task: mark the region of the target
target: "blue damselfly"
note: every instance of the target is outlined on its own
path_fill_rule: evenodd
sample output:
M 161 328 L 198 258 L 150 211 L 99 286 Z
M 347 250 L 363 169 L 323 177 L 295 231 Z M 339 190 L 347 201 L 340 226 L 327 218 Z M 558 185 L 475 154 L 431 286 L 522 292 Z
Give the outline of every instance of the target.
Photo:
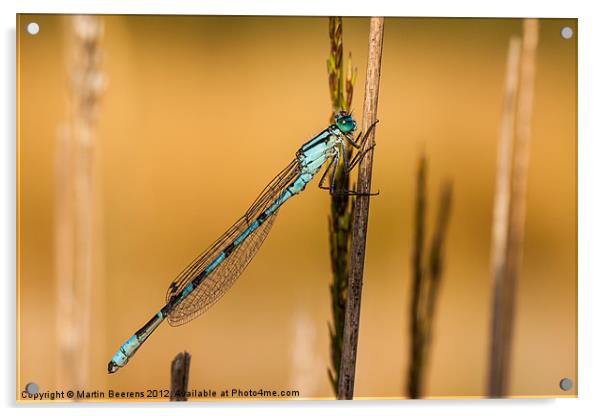
M 182 325 L 197 317 L 218 301 L 233 284 L 254 256 L 269 232 L 281 205 L 291 197 L 301 192 L 323 166 L 328 162 L 326 169 L 319 182 L 319 187 L 335 194 L 334 179 L 341 157 L 343 162 L 342 167 L 347 173 L 357 165 L 366 153 L 372 149 L 374 145 L 366 147 L 366 139 L 374 126 L 370 126 L 366 133 L 354 140 L 353 134 L 356 130 L 356 123 L 350 114 L 341 112 L 335 115 L 335 122 L 303 145 L 297 152 L 295 159 L 274 178 L 262 192 L 245 214 L 204 252 L 195 259 L 169 286 L 166 297 L 166 304 L 147 323 L 125 342 L 121 345 L 108 364 L 108 372 L 113 373 L 124 366 L 150 335 L 166 318 L 172 327 Z M 347 148 L 348 144 L 359 150 L 351 160 L 347 160 Z M 328 186 L 324 185 L 328 177 L 330 182 Z M 359 195 L 352 191 L 346 194 Z

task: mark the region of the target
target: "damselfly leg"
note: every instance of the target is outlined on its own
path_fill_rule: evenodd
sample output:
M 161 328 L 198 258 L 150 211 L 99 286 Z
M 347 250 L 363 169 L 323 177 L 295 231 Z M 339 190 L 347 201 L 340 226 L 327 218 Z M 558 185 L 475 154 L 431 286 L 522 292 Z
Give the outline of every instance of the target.
M 331 195 L 335 195 L 334 184 L 335 186 L 335 176 L 337 168 L 339 157 L 339 151 L 330 160 L 318 184 L 319 188 L 325 190 L 329 190 Z M 324 183 L 327 177 L 330 171 L 330 180 L 329 186 L 324 186 Z M 346 193 L 338 193 L 343 195 Z
M 379 195 L 379 190 L 375 193 L 363 193 L 352 190 L 344 191 L 336 191 L 334 187 L 335 183 L 336 172 L 339 164 L 340 153 L 342 153 L 343 161 L 343 172 L 347 176 L 355 166 L 365 157 L 367 153 L 373 150 L 376 144 L 374 143 L 363 149 L 372 130 L 378 122 L 372 123 L 365 133 L 359 135 L 357 140 L 353 140 L 349 135 L 345 135 L 349 143 L 355 148 L 360 150 L 349 162 L 347 153 L 343 147 L 340 147 L 336 154 L 332 157 L 325 170 L 319 182 L 319 189 L 328 190 L 332 196 L 374 196 Z M 325 186 L 324 183 L 329 175 L 329 186 Z
M 345 136 L 348 141 L 354 148 L 358 149 L 362 149 L 366 142 L 369 136 L 373 129 L 379 121 L 380 120 L 377 120 L 369 126 L 365 133 L 360 133 L 360 134 L 356 140 L 354 140 L 352 136 L 350 138 L 350 134 L 345 134 Z
M 332 196 L 375 196 L 379 195 L 379 190 L 375 193 L 363 193 L 352 190 L 344 191 L 336 191 L 334 187 L 335 183 L 336 172 L 338 168 L 339 154 L 338 151 L 331 159 L 324 172 L 319 182 L 319 189 L 328 190 Z M 343 170 L 346 176 L 351 170 L 354 167 L 347 167 L 348 164 L 347 157 L 343 150 Z M 372 145 L 367 149 L 358 155 L 362 157 L 354 157 L 353 166 L 354 166 L 364 157 L 367 152 L 372 150 L 375 145 Z M 329 176 L 329 185 L 325 187 L 324 183 Z
M 358 153 L 354 156 L 350 163 L 346 164 L 345 165 L 346 173 L 348 173 L 365 157 L 367 153 L 373 150 L 376 145 L 374 142 L 373 144 L 369 146 L 369 147 Z

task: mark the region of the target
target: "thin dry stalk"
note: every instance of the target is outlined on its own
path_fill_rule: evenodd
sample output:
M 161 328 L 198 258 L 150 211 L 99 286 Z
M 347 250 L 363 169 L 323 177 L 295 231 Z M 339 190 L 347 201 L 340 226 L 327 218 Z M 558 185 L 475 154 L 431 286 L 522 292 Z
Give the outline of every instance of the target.
M 333 322 L 329 326 L 331 366 L 328 370 L 329 379 L 335 395 L 337 394 L 341 359 L 345 308 L 347 297 L 347 279 L 349 267 L 348 256 L 351 239 L 351 221 L 353 209 L 353 204 L 347 194 L 350 188 L 348 176 L 342 168 L 343 158 L 340 158 L 334 185 L 335 193 L 331 198 L 331 210 L 329 218 L 329 237 L 331 266 L 333 278 L 330 288 Z M 334 114 L 350 109 L 356 75 L 352 67 L 350 56 L 347 62 L 348 68 L 345 75 L 343 69 L 343 46 L 342 17 L 329 17 L 329 31 L 331 48 L 327 66 L 332 107 L 331 123 L 334 123 Z M 351 159 L 351 149 L 348 148 L 347 160 Z
M 500 348 L 503 344 L 501 340 L 502 334 L 501 318 L 503 311 L 503 299 L 502 292 L 506 274 L 506 255 L 508 235 L 508 217 L 510 201 L 514 123 L 519 76 L 519 63 L 521 42 L 519 37 L 513 37 L 510 41 L 508 51 L 503 105 L 499 135 L 497 165 L 492 234 L 491 269 L 493 284 L 493 303 L 491 331 L 489 388 L 490 395 L 499 396 L 502 368 Z
M 441 189 L 437 220 L 430 247 L 428 260 L 425 255 L 426 181 L 427 167 L 426 158 L 422 156 L 419 162 L 417 181 L 415 213 L 414 252 L 412 262 L 412 298 L 410 306 L 410 334 L 411 342 L 408 374 L 407 393 L 409 397 L 414 399 L 422 396 L 423 382 L 432 341 L 436 305 L 442 279 L 444 244 L 451 212 L 452 198 L 452 185 L 450 181 L 446 182 Z
M 511 351 L 514 322 L 516 297 L 516 288 L 522 259 L 524 236 L 524 227 L 526 207 L 527 175 L 528 171 L 531 118 L 533 106 L 536 57 L 538 38 L 538 21 L 534 19 L 526 19 L 523 24 L 523 42 L 519 67 L 520 81 L 517 95 L 514 152 L 514 162 L 512 166 L 508 214 L 507 235 L 504 273 L 500 276 L 494 276 L 494 302 L 489 390 L 490 397 L 503 397 L 507 395 L 510 375 Z
M 412 296 L 410 306 L 410 337 L 411 341 L 410 352 L 410 365 L 408 373 L 408 382 L 407 389 L 409 398 L 416 398 L 420 396 L 420 389 L 422 376 L 423 360 L 422 356 L 424 340 L 424 333 L 421 326 L 422 319 L 420 315 L 424 276 L 423 261 L 424 254 L 426 203 L 426 161 L 423 155 L 419 162 L 416 185 L 415 212 L 414 239 L 414 248 L 412 262 Z
M 88 380 L 88 364 L 90 356 L 91 316 L 94 240 L 93 149 L 94 129 L 102 83 L 100 64 L 100 40 L 102 33 L 102 23 L 99 17 L 89 16 L 74 16 L 70 18 L 71 29 L 69 42 L 73 52 L 72 59 L 68 62 L 70 81 L 70 113 L 68 123 L 59 131 L 56 160 L 57 190 L 56 236 L 57 310 L 57 331 L 60 357 L 57 361 L 59 385 L 71 388 L 85 388 Z
M 441 283 L 443 271 L 443 261 L 444 245 L 451 213 L 452 204 L 453 188 L 451 180 L 444 183 L 440 192 L 438 215 L 434 233 L 432 238 L 428 266 L 429 281 L 426 304 L 426 310 L 427 324 L 426 328 L 427 340 L 427 344 L 431 342 L 436 303 Z
M 348 284 L 348 297 L 345 312 L 345 318 L 343 336 L 343 346 L 337 399 L 353 399 L 360 313 L 361 295 L 363 280 L 363 272 L 370 197 L 359 195 L 355 203 L 352 227 L 352 238 L 350 268 Z M 365 130 L 376 121 L 383 41 L 384 17 L 372 17 L 370 21 L 368 60 L 366 75 L 365 95 L 363 113 L 363 124 Z M 368 152 L 359 164 L 358 175 L 357 192 L 363 194 L 369 194 L 371 187 L 373 152 Z M 367 140 L 366 146 L 374 145 L 375 129 L 373 129 Z
M 171 388 L 170 401 L 187 401 L 187 397 L 186 393 L 188 389 L 189 373 L 191 357 L 190 354 L 185 351 L 184 352 L 178 353 L 171 363 L 171 370 L 170 374 L 171 384 Z

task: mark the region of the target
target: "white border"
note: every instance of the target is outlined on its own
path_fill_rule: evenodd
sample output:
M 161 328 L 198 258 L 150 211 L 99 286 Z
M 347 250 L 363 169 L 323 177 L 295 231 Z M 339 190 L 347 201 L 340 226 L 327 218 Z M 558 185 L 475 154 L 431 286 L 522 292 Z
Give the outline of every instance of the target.
M 602 176 L 600 119 L 602 114 L 600 103 L 602 97 L 600 45 L 602 38 L 601 14 L 595 8 L 596 1 L 559 1 L 531 2 L 511 0 L 495 2 L 455 0 L 447 1 L 398 2 L 375 0 L 360 2 L 352 0 L 340 1 L 308 0 L 247 0 L 215 1 L 101 0 L 95 1 L 57 0 L 50 2 L 28 0 L 12 3 L 0 1 L 2 29 L 0 77 L 5 94 L 0 103 L 0 117 L 3 135 L 0 165 L 0 224 L 2 232 L 0 259 L 4 269 L 0 342 L 0 368 L 5 373 L 0 376 L 0 406 L 5 408 L 8 415 L 38 412 L 55 415 L 99 414 L 125 407 L 130 414 L 160 415 L 173 410 L 170 405 L 94 405 L 18 406 L 14 405 L 15 331 L 15 111 L 15 13 L 111 13 L 134 14 L 236 14 L 359 15 L 515 17 L 579 17 L 579 168 L 579 379 L 579 399 L 532 400 L 522 399 L 501 401 L 479 400 L 443 400 L 424 402 L 365 402 L 343 403 L 330 402 L 202 403 L 178 407 L 177 412 L 219 414 L 246 413 L 259 415 L 288 413 L 305 415 L 309 412 L 330 415 L 334 413 L 363 414 L 370 410 L 385 414 L 407 413 L 433 415 L 501 414 L 530 412 L 549 415 L 598 414 L 602 408 L 602 398 L 600 378 L 602 346 L 600 332 L 602 263 L 600 259 L 602 198 L 599 180 Z

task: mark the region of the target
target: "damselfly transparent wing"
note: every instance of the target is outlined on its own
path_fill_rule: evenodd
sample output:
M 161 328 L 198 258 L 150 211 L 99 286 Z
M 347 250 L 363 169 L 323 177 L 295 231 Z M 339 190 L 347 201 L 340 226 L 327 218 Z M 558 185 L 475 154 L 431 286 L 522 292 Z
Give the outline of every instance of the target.
M 220 299 L 231 287 L 244 270 L 256 253 L 268 234 L 277 214 L 275 213 L 268 219 L 256 230 L 234 251 L 207 276 L 204 279 L 198 287 L 181 301 L 168 315 L 168 322 L 173 326 L 178 326 L 186 323 L 202 314 Z
M 237 246 L 228 257 L 221 262 L 209 275 L 168 314 L 168 322 L 173 326 L 178 326 L 186 323 L 202 314 L 221 298 L 234 283 L 254 256 L 267 236 L 275 219 L 276 212 L 246 238 L 244 242 Z M 255 201 L 246 213 L 211 246 L 194 260 L 172 283 L 167 292 L 166 301 L 179 294 L 181 290 L 205 269 L 214 259 L 218 255 L 247 228 L 250 223 L 272 203 L 299 173 L 297 162 L 295 159 L 272 180 Z

